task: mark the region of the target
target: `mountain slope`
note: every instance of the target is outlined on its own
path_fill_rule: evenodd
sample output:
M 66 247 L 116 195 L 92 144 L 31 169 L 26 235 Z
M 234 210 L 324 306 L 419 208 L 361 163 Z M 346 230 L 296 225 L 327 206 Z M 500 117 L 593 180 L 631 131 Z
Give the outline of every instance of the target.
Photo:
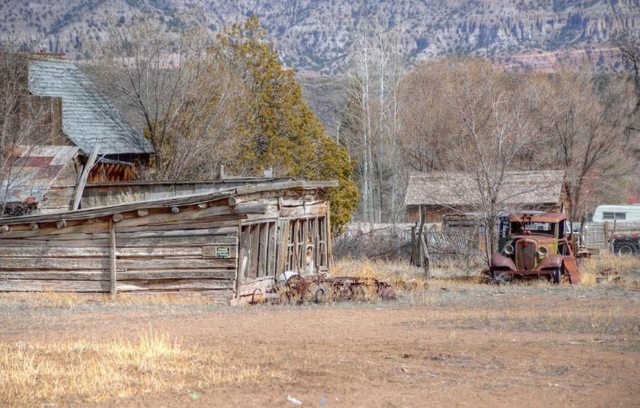
M 640 35 L 640 0 L 539 0 L 535 1 L 513 0 L 401 0 L 394 1 L 340 0 L 240 0 L 232 2 L 217 0 L 73 0 L 62 2 L 55 0 L 0 0 L 0 36 L 27 34 L 52 51 L 65 50 L 73 55 L 81 55 L 87 38 L 103 39 L 105 22 L 109 18 L 124 21 L 134 12 L 145 11 L 171 28 L 193 24 L 199 19 L 214 32 L 248 15 L 258 15 L 277 45 L 283 62 L 303 72 L 335 75 L 343 73 L 348 66 L 348 54 L 353 38 L 364 21 L 374 22 L 378 29 L 385 31 L 395 30 L 400 36 L 403 49 L 415 60 L 450 54 L 459 54 L 485 56 L 511 67 L 537 67 L 536 54 L 545 57 L 566 50 L 583 53 L 585 49 L 595 52 L 609 48 L 610 40 L 624 32 Z

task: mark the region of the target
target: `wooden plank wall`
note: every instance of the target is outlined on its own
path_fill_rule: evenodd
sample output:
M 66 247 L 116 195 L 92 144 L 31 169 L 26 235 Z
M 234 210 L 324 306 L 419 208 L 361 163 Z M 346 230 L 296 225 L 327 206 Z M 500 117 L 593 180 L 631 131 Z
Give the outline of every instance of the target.
M 276 276 L 287 270 L 299 271 L 303 274 L 307 272 L 309 260 L 314 259 L 315 268 L 328 269 L 329 249 L 327 245 L 328 225 L 325 221 L 328 217 L 328 203 L 324 197 L 316 193 L 298 193 L 286 191 L 280 196 L 274 198 L 273 193 L 259 193 L 233 198 L 235 204 L 258 202 L 268 205 L 265 215 L 249 215 L 247 220 L 242 221 L 240 241 L 240 265 L 243 258 L 247 259 L 246 267 L 239 279 L 238 292 L 239 297 L 249 297 L 256 291 L 262 293 L 275 283 Z
M 198 292 L 226 300 L 250 294 L 258 288 L 264 291 L 272 285 L 277 275 L 287 269 L 305 270 L 313 257 L 317 268 L 328 268 L 331 256 L 328 224 L 329 208 L 326 199 L 316 191 L 279 190 L 258 192 L 218 199 L 207 203 L 185 204 L 181 207 L 146 209 L 141 206 L 128 205 L 119 213 L 96 211 L 90 214 L 95 218 L 54 223 L 50 218 L 48 223 L 9 225 L 0 232 L 0 291 L 63 291 L 112 293 L 112 255 L 115 255 L 115 292 L 153 293 L 158 292 Z M 243 258 L 247 258 L 246 267 L 236 283 L 236 274 Z
M 119 222 L 114 223 L 116 247 L 116 292 L 173 292 L 196 291 L 225 299 L 232 299 L 238 255 L 238 216 L 231 213 L 227 206 L 211 207 L 204 209 L 193 206 L 173 214 L 167 209 L 163 209 L 124 214 Z M 109 218 L 91 220 L 71 221 L 63 229 L 53 225 L 12 226 L 10 231 L 0 233 L 0 291 L 46 291 L 111 292 L 110 277 Z M 223 257 L 228 248 L 228 258 L 221 258 L 217 248 L 222 248 Z
M 59 175 L 45 196 L 43 202 L 39 204 L 38 213 L 42 214 L 47 213 L 57 213 L 67 211 L 73 198 L 74 189 L 78 176 L 78 171 L 74 162 L 67 163 L 67 165 Z

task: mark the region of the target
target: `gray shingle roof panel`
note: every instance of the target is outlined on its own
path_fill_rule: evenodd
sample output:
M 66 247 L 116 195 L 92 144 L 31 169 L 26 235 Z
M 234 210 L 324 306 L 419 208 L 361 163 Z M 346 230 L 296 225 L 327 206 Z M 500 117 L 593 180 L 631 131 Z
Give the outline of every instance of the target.
M 101 94 L 97 88 L 74 64 L 64 61 L 35 61 L 30 64 L 29 71 L 29 87 L 32 94 L 39 96 L 58 97 L 62 98 L 63 124 L 63 130 L 67 137 L 86 154 L 91 152 L 96 143 L 100 142 L 100 154 L 136 154 L 153 153 L 153 149 L 149 141 L 131 127 L 116 108 Z

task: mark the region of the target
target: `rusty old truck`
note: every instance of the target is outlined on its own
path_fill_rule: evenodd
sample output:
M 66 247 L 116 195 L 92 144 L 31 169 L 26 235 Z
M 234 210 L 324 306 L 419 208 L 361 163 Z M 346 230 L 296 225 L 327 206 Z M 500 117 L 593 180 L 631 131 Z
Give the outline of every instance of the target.
M 571 241 L 567 236 L 565 215 L 554 213 L 537 213 L 535 214 L 512 214 L 502 218 L 500 226 L 500 235 L 498 243 L 498 252 L 492 255 L 490 270 L 491 277 L 494 281 L 501 282 L 508 281 L 515 277 L 522 278 L 546 278 L 555 283 L 565 283 L 575 284 L 580 281 L 578 268 Z

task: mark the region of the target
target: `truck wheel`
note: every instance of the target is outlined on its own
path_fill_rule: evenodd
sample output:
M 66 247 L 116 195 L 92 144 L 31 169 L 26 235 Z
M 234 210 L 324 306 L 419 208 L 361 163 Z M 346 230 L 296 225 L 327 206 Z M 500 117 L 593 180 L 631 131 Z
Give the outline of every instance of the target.
M 628 257 L 634 255 L 637 251 L 637 250 L 634 245 L 633 245 L 629 243 L 624 243 L 619 246 L 617 246 L 616 251 L 617 254 L 621 257 Z
M 552 271 L 552 280 L 553 284 L 559 284 L 561 281 L 561 269 L 559 268 L 554 268 Z
M 514 276 L 507 272 L 495 271 L 494 270 L 492 281 L 495 284 L 506 284 L 510 282 Z

